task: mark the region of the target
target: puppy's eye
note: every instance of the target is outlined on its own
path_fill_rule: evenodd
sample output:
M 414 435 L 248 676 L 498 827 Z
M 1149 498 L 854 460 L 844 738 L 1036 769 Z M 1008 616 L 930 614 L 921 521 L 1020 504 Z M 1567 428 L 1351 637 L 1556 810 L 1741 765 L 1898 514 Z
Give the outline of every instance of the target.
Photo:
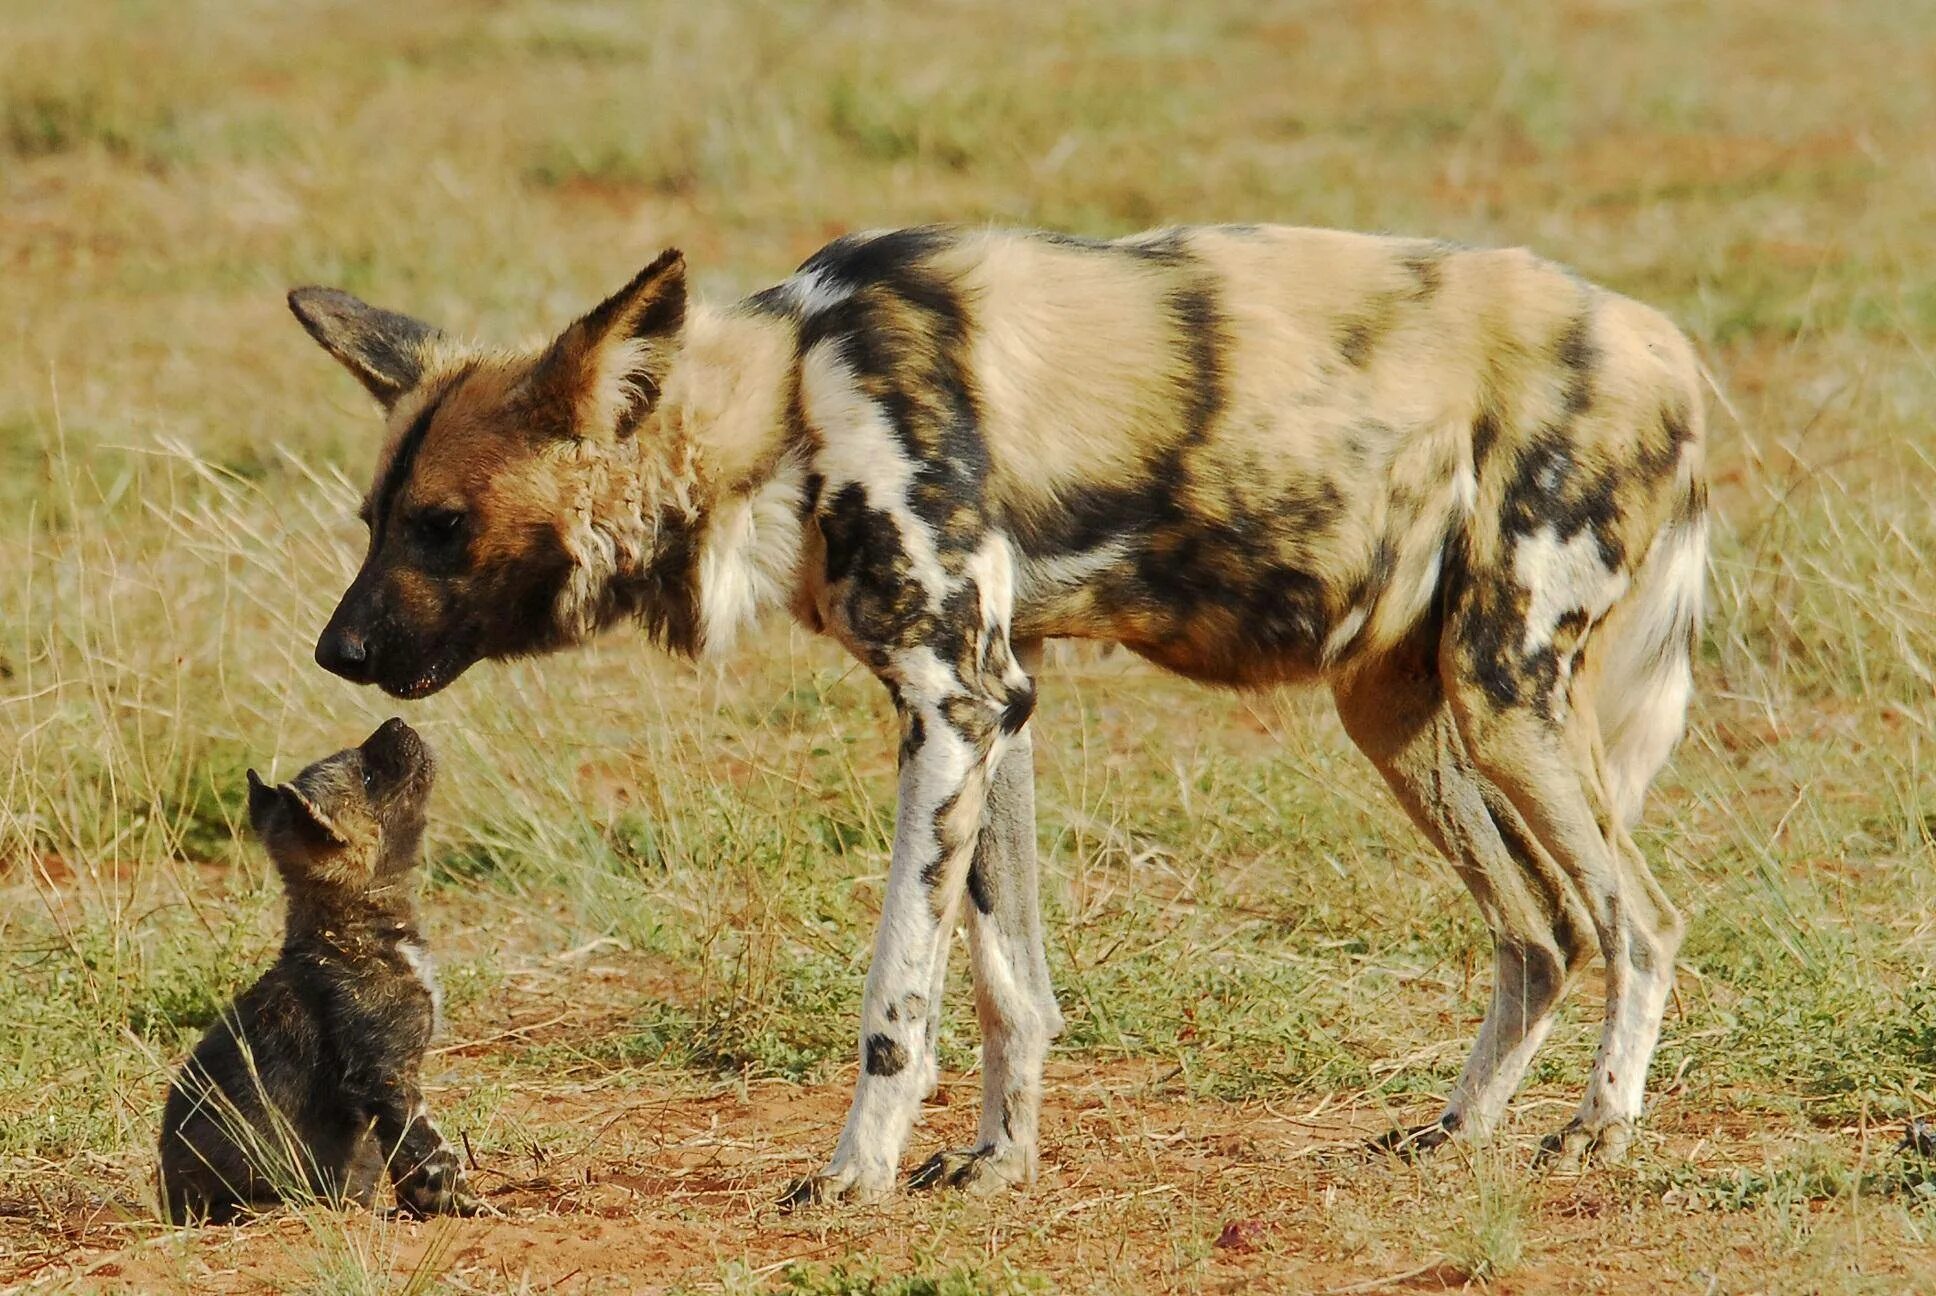
M 366 792 L 372 791 L 376 783 L 376 776 L 374 771 L 366 765 L 362 771 L 362 783 Z

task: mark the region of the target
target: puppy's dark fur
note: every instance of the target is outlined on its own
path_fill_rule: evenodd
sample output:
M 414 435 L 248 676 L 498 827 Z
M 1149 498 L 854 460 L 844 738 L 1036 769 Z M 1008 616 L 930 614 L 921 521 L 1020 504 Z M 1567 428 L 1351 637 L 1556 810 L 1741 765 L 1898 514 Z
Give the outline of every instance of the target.
M 436 993 L 411 897 L 434 769 L 431 755 L 413 729 L 393 718 L 362 743 L 309 766 L 289 783 L 271 788 L 249 771 L 251 822 L 273 858 L 287 890 L 287 926 L 281 958 L 207 1032 L 169 1091 L 159 1151 L 164 1212 L 173 1223 L 219 1222 L 296 1196 L 368 1205 L 386 1166 L 401 1208 L 423 1214 L 470 1213 L 476 1208 L 455 1154 L 431 1123 L 418 1081 L 420 1064 L 436 1023 Z

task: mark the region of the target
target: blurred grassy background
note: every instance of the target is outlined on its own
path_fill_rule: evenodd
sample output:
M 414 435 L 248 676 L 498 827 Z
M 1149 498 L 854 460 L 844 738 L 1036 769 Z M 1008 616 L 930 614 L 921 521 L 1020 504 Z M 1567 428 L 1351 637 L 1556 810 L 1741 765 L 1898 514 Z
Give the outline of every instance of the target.
M 138 1209 L 165 1067 L 273 948 L 279 900 L 257 851 L 234 842 L 245 765 L 285 772 L 364 733 L 389 707 L 314 670 L 309 645 L 361 553 L 352 511 L 379 429 L 363 395 L 286 317 L 285 289 L 322 281 L 489 338 L 554 329 L 670 244 L 718 298 L 765 285 L 841 231 L 938 219 L 1043 225 L 1100 235 L 1186 220 L 1278 220 L 1528 245 L 1677 317 L 1715 370 L 1716 607 L 1702 655 L 1695 729 L 1661 785 L 1641 840 L 1694 922 L 1656 1078 L 1667 1129 L 1745 1118 L 1811 1149 L 1746 1174 L 1666 1158 L 1636 1181 L 1642 1212 L 1691 1198 L 1746 1213 L 1748 1271 L 1850 1282 L 1931 1228 L 1914 1195 L 1858 1211 L 1866 1155 L 1846 1130 L 1936 1104 L 1936 772 L 1923 748 L 1936 720 L 1936 435 L 1936 8 L 1878 1 L 1581 2 L 703 4 L 0 1 L 0 1239 L 58 1247 L 71 1203 Z M 433 844 L 432 930 L 444 927 L 455 1029 L 491 1018 L 518 958 L 615 939 L 631 968 L 625 1011 L 601 1032 L 477 1060 L 458 1088 L 534 1093 L 562 1069 L 703 1086 L 719 1075 L 832 1082 L 844 1075 L 892 813 L 892 740 L 879 690 L 830 648 L 778 625 L 730 663 L 691 671 L 621 636 L 579 658 L 488 669 L 412 712 L 446 756 Z M 1046 679 L 1038 739 L 1054 965 L 1073 1027 L 1060 1056 L 1164 1060 L 1204 1103 L 1299 1092 L 1418 1107 L 1455 1076 L 1485 992 L 1486 939 L 1462 891 L 1404 824 L 1316 697 L 1212 695 L 1117 661 L 1071 658 Z M 1569 1094 L 1585 1067 L 1598 1006 L 1586 992 L 1535 1074 L 1535 1096 Z M 973 1062 L 971 1020 L 958 999 L 947 1059 Z M 494 1110 L 466 1107 L 488 1145 Z

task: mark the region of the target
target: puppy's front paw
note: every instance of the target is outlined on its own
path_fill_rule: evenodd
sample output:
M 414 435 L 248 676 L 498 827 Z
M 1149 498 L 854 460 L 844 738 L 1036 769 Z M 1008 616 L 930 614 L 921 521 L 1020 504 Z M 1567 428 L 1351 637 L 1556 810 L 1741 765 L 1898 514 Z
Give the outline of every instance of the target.
M 395 1187 L 399 1210 L 418 1216 L 450 1215 L 471 1216 L 482 1213 L 488 1209 L 470 1190 L 454 1150 L 445 1145 L 431 1153 L 422 1163 L 397 1180 Z

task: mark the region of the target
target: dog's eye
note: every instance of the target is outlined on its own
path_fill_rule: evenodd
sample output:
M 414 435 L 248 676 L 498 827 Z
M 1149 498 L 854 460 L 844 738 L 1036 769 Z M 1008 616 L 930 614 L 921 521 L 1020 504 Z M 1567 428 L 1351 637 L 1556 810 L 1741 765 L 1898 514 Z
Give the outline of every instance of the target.
M 410 519 L 411 531 L 425 544 L 435 547 L 449 546 L 461 536 L 467 517 L 461 510 L 444 508 L 432 508 L 415 512 Z
M 370 767 L 365 766 L 362 771 L 362 783 L 366 792 L 372 791 L 376 783 L 376 774 Z

